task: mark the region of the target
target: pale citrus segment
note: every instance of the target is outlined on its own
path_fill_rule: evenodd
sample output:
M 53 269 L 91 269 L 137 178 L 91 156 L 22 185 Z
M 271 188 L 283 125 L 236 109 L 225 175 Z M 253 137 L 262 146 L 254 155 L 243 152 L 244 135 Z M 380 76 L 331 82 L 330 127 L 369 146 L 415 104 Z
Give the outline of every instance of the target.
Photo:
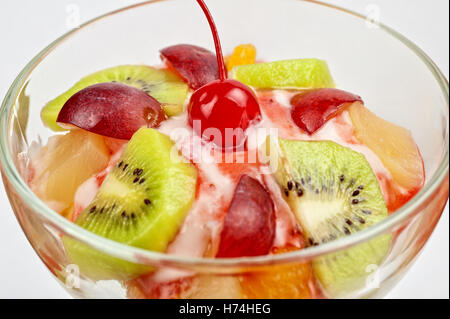
M 288 60 L 275 62 L 246 65 L 234 67 L 231 72 L 232 78 L 252 87 L 259 89 L 282 89 L 327 88 L 334 87 L 335 84 L 327 64 L 325 61 L 317 59 L 299 59 L 297 60 Z
M 201 275 L 193 279 L 191 287 L 188 291 L 182 294 L 182 299 L 242 299 L 242 294 L 241 288 L 238 277 L 229 276 L 208 275 Z
M 31 189 L 54 210 L 60 213 L 66 213 L 70 215 L 70 206 L 73 204 L 75 192 L 80 185 L 94 174 L 104 169 L 108 164 L 110 153 L 101 136 L 80 130 L 74 130 L 67 134 L 54 136 L 50 138 L 47 145 L 41 149 L 32 160 L 32 163 L 35 173 L 30 183 Z
M 415 189 L 422 187 L 424 180 L 424 168 L 422 159 L 418 148 L 414 141 L 410 132 L 406 129 L 391 123 L 375 115 L 360 103 L 354 103 L 348 110 L 353 123 L 356 138 L 362 143 L 374 151 L 389 171 L 396 182 L 402 187 L 408 190 Z

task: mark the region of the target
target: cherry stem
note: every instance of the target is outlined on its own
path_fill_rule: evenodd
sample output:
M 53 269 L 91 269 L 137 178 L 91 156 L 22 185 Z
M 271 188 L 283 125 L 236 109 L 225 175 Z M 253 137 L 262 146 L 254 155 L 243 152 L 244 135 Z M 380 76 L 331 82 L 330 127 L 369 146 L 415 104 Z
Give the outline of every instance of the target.
M 204 13 L 205 14 L 213 34 L 216 52 L 217 59 L 219 70 L 219 76 L 221 81 L 223 81 L 227 79 L 227 72 L 223 56 L 223 54 L 221 45 L 217 29 L 213 19 L 212 15 L 207 6 L 204 2 L 203 0 L 197 0 L 198 3 L 202 9 Z

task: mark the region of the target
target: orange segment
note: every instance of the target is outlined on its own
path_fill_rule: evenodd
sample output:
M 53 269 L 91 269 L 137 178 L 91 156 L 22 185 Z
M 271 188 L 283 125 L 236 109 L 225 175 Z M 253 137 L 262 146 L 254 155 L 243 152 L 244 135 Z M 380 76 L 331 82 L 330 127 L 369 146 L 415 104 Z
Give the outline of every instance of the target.
M 147 299 L 146 296 L 139 285 L 136 281 L 130 281 L 125 283 L 126 291 L 126 295 L 128 299 Z
M 249 299 L 308 299 L 312 298 L 312 294 L 310 286 L 313 278 L 312 269 L 310 264 L 292 264 L 290 265 L 273 267 L 269 270 L 265 272 L 260 272 L 247 275 L 242 277 L 241 284 L 244 298 Z M 279 254 L 289 252 L 298 248 L 285 248 L 279 249 L 274 253 Z
M 74 204 L 71 204 L 70 206 L 60 213 L 62 216 L 71 221 L 73 221 L 74 215 Z
M 236 66 L 244 65 L 255 64 L 257 52 L 256 47 L 250 44 L 246 44 L 244 45 L 240 45 L 235 48 L 233 54 L 226 59 L 226 62 L 228 71 L 230 71 Z
M 415 143 L 411 134 L 408 130 L 382 119 L 375 115 L 360 103 L 355 103 L 348 108 L 350 116 L 353 123 L 356 137 L 361 143 L 373 150 L 383 163 L 398 184 L 409 191 L 416 189 L 420 189 L 423 185 L 425 177 L 423 162 L 417 146 Z
M 55 136 L 50 138 L 47 145 L 41 149 L 32 160 L 32 165 L 35 171 L 33 178 L 30 182 L 30 186 L 33 191 L 54 210 L 60 213 L 70 214 L 70 207 L 73 203 L 76 190 L 81 184 L 93 175 L 104 169 L 108 164 L 110 153 L 104 142 L 104 137 L 81 130 L 74 130 L 67 134 Z

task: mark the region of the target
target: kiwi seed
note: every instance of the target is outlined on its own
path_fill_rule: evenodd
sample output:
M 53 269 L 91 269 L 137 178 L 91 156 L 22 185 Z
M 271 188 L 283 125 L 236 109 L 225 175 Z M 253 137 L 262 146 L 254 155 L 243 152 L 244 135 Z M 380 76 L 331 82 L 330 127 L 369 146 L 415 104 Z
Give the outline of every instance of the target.
M 287 186 L 289 191 L 293 191 L 292 190 L 294 186 L 294 185 L 292 181 L 288 181 Z
M 382 220 L 388 216 L 386 204 L 377 179 L 365 157 L 361 154 L 333 142 L 321 141 L 297 141 L 278 139 L 279 144 L 278 170 L 275 174 L 276 179 L 286 194 L 286 199 L 297 219 L 309 246 L 315 246 L 354 234 Z M 379 265 L 385 257 L 390 247 L 391 235 L 384 235 L 360 245 L 318 258 L 313 261 L 313 268 L 316 275 L 327 294 L 333 297 L 345 297 L 346 293 L 357 290 L 364 285 L 367 274 L 366 269 L 368 265 Z M 295 196 L 288 196 L 291 183 L 295 186 Z M 265 147 L 269 147 L 274 144 L 269 140 Z
M 188 86 L 180 77 L 170 70 L 158 69 L 149 66 L 141 65 L 123 65 L 99 71 L 84 78 L 79 81 L 71 88 L 67 91 L 48 103 L 43 109 L 41 113 L 41 117 L 45 125 L 56 132 L 65 130 L 56 123 L 60 111 L 65 103 L 75 94 L 81 90 L 95 84 L 112 82 L 115 83 L 121 83 L 138 88 L 150 95 L 158 101 L 168 116 L 172 116 L 177 115 L 183 112 L 185 103 L 189 90 Z
M 132 246 L 149 250 L 163 252 L 179 230 L 195 198 L 197 175 L 195 167 L 181 159 L 174 161 L 172 151 L 174 144 L 169 137 L 153 129 L 141 128 L 133 137 L 127 145 L 119 162 L 106 177 L 94 200 L 80 215 L 75 222 L 80 226 L 96 234 L 115 241 Z M 150 271 L 151 267 L 134 264 L 105 255 L 81 243 L 65 237 L 64 243 L 69 259 L 80 267 L 80 271 L 89 278 L 97 280 L 120 279 L 126 280 Z

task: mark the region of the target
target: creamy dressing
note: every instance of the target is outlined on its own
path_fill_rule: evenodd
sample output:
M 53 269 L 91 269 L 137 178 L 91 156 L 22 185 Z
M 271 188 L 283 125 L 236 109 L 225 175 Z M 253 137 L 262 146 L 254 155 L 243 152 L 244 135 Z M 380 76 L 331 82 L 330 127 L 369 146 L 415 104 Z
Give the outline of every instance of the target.
M 168 246 L 166 253 L 186 257 L 213 257 L 218 248 L 221 232 L 228 207 L 232 199 L 237 180 L 228 172 L 221 169 L 219 152 L 201 140 L 187 123 L 187 113 L 179 116 L 170 118 L 162 123 L 158 130 L 171 138 L 185 158 L 192 162 L 198 169 L 199 183 L 195 201 L 174 241 Z M 380 182 L 380 186 L 387 200 L 389 194 L 386 182 L 391 180 L 392 176 L 375 153 L 355 139 L 352 124 L 348 112 L 344 111 L 338 116 L 328 121 L 321 129 L 311 136 L 301 131 L 293 122 L 290 116 L 290 100 L 295 93 L 277 90 L 276 91 L 260 93 L 259 98 L 261 104 L 263 119 L 260 123 L 248 129 L 248 151 L 256 153 L 266 140 L 268 135 L 277 135 L 282 138 L 301 140 L 329 140 L 350 148 L 364 155 L 370 164 Z M 276 209 L 276 235 L 274 247 L 283 247 L 289 244 L 300 248 L 303 244 L 295 217 L 283 197 L 279 187 L 270 171 L 269 167 L 265 165 L 250 165 L 245 172 L 264 183 L 272 195 Z M 107 169 L 88 180 L 78 190 L 75 197 L 75 211 L 79 213 L 92 201 L 102 181 L 98 176 L 105 176 L 113 167 L 122 153 L 122 149 L 113 156 Z M 192 275 L 190 273 L 165 268 L 156 272 L 152 275 L 152 280 L 156 282 L 163 282 L 175 280 Z
M 98 190 L 100 186 L 98 182 L 97 175 L 95 175 L 87 180 L 81 185 L 80 185 L 75 194 L 74 201 L 74 221 L 78 217 L 85 208 L 93 201 Z
M 103 182 L 104 179 L 117 163 L 122 153 L 125 148 L 124 144 L 116 153 L 112 155 L 109 162 L 107 167 L 104 170 L 88 179 L 83 184 L 79 186 L 75 194 L 74 201 L 74 209 L 73 222 L 77 218 L 86 207 L 93 201 L 98 190 Z
M 290 116 L 285 119 L 285 121 L 295 127 L 287 132 L 284 128 L 284 134 L 280 135 L 283 138 L 289 138 L 299 140 L 311 140 L 316 141 L 325 140 L 332 141 L 341 145 L 349 148 L 364 155 L 377 176 L 382 176 L 388 180 L 392 179 L 391 173 L 386 168 L 377 155 L 370 149 L 366 146 L 360 143 L 354 136 L 352 123 L 349 115 L 347 111 L 343 111 L 340 115 L 333 118 L 326 122 L 325 125 L 312 135 L 311 136 L 301 131 L 293 122 Z M 282 91 L 275 91 L 274 96 L 274 100 L 281 106 L 288 109 L 290 108 L 290 101 L 294 94 L 288 92 L 284 95 Z M 282 135 L 289 135 L 286 137 Z

